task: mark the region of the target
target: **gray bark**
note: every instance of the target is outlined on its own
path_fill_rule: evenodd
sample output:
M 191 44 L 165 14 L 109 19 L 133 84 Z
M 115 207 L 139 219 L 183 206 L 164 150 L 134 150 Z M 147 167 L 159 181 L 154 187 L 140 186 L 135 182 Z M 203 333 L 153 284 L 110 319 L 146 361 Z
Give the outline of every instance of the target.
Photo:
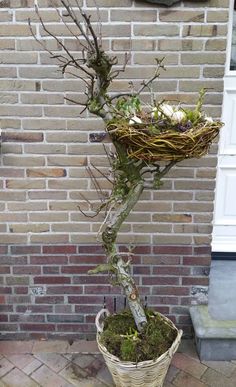
M 130 274 L 130 266 L 129 262 L 125 262 L 119 254 L 116 244 L 116 240 L 119 229 L 139 199 L 144 187 L 144 183 L 142 180 L 132 185 L 129 192 L 125 199 L 108 224 L 102 234 L 103 244 L 109 260 L 109 264 L 111 264 L 116 274 L 118 283 L 123 289 L 128 301 L 129 306 L 138 329 L 140 332 L 147 321 L 144 309 L 142 305 L 136 285 L 134 280 Z

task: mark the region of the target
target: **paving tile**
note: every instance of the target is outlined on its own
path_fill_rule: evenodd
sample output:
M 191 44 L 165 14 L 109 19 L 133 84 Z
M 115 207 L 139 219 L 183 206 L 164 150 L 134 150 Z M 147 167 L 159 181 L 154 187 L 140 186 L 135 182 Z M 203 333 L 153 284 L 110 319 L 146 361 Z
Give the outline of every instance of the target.
M 97 374 L 97 379 L 101 380 L 104 383 L 108 386 L 111 387 L 115 386 L 114 382 L 113 381 L 112 377 L 106 365 L 104 365 Z
M 69 361 L 70 360 L 64 359 L 66 358 L 61 355 L 56 353 L 39 353 L 34 356 L 39 360 L 45 364 L 51 369 L 56 372 L 58 372 L 60 371 L 68 365 Z
M 173 380 L 177 375 L 180 371 L 180 370 L 172 365 L 171 365 L 168 370 L 166 377 L 166 379 L 165 380 L 169 382 L 172 382 Z
M 204 374 L 201 379 L 204 382 L 209 386 L 214 387 L 235 387 L 236 385 L 236 378 L 228 378 L 226 377 L 214 370 L 209 368 Z
M 25 374 L 30 375 L 32 373 L 42 365 L 42 364 L 38 359 L 34 358 L 33 358 L 32 362 L 25 366 L 22 370 Z
M 79 366 L 79 367 L 84 368 L 88 367 L 91 363 L 95 361 L 95 359 L 92 355 L 86 354 L 76 354 L 78 355 L 73 355 L 72 359 L 73 363 L 74 363 Z
M 36 387 L 40 385 L 34 381 L 26 375 L 21 371 L 19 369 L 15 368 L 2 378 L 2 382 L 5 383 L 6 386 L 11 387 Z
M 179 387 L 206 387 L 207 385 L 203 382 L 186 373 L 182 371 L 181 371 L 172 382 L 174 386 Z M 223 385 L 220 386 L 223 387 Z
M 79 341 L 74 341 L 72 345 L 68 347 L 68 353 L 79 353 L 92 354 L 96 354 L 101 352 L 98 349 L 96 341 L 91 341 L 81 340 Z
M 34 344 L 34 341 L 0 341 L 0 353 L 3 354 L 7 354 L 12 353 L 10 354 L 32 353 L 32 349 Z
M 42 386 L 45 387 L 71 387 L 71 384 L 60 376 L 47 367 L 48 366 L 43 365 L 38 369 L 36 371 L 32 373 L 31 378 L 32 378 Z
M 50 353 L 67 353 L 68 351 L 69 344 L 68 341 L 52 340 L 46 340 L 44 341 L 39 341 L 35 342 L 32 349 L 32 353 L 41 353 L 45 352 Z
M 194 359 L 199 361 L 199 358 L 197 353 L 196 348 L 194 341 L 195 340 L 187 339 L 182 339 L 180 345 L 178 349 L 178 352 L 183 353 L 188 356 L 194 358 Z
M 85 369 L 88 373 L 90 376 L 97 377 L 97 376 L 100 371 L 105 365 L 105 363 L 103 359 L 95 358 L 94 361 L 89 364 Z
M 32 355 L 28 354 L 9 354 L 8 356 L 7 354 L 7 359 L 14 364 L 17 368 L 22 369 L 28 365 L 28 364 L 32 362 L 34 358 Z
M 4 358 L 0 359 L 0 377 L 4 376 L 7 373 L 12 369 L 14 368 L 14 365 L 5 358 L 3 357 Z
M 172 361 L 172 365 L 184 371 L 197 378 L 200 378 L 207 368 L 205 365 L 201 364 L 199 360 L 196 360 L 184 355 L 185 354 L 180 353 L 176 353 L 173 358 Z
M 79 382 L 84 380 L 88 375 L 86 372 L 75 364 L 74 363 L 70 363 L 67 367 L 62 370 L 59 374 L 60 375 L 66 380 L 73 385 L 77 386 Z
M 224 375 L 225 376 L 230 377 L 236 369 L 236 364 L 226 361 L 203 361 L 202 363 L 208 367 Z

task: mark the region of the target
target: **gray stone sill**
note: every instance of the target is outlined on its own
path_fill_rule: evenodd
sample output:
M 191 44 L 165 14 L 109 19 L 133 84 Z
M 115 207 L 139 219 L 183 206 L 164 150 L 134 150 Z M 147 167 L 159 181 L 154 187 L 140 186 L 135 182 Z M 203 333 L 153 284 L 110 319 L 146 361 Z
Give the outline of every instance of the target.
M 199 338 L 216 338 L 220 339 L 224 338 L 231 339 L 236 339 L 236 320 L 216 320 L 212 318 L 209 314 L 207 305 L 199 305 L 197 306 L 192 306 L 190 309 L 190 313 L 194 328 L 196 336 Z
M 197 350 L 199 356 L 201 361 L 230 361 L 236 359 L 236 320 L 214 320 L 209 314 L 207 305 L 201 305 L 197 306 L 190 307 L 190 313 L 192 320 L 195 333 L 195 338 Z

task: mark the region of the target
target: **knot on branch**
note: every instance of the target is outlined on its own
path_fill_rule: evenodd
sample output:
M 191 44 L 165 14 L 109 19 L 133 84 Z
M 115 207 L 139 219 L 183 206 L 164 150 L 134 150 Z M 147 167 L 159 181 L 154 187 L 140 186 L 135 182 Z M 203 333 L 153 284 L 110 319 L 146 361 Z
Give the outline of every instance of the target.
M 105 245 L 107 245 L 113 243 L 115 241 L 117 233 L 116 230 L 113 229 L 108 226 L 102 234 L 102 238 Z

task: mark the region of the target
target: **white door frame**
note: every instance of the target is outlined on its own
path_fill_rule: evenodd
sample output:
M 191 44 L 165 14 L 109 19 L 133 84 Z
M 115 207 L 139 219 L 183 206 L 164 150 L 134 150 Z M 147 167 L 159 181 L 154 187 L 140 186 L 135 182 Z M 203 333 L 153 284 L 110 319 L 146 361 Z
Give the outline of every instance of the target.
M 222 115 L 222 121 L 226 124 L 221 131 L 219 145 L 216 183 L 215 200 L 215 205 L 213 222 L 212 247 L 213 252 L 236 252 L 236 71 L 230 70 L 231 46 L 233 22 L 234 4 L 234 0 L 230 0 L 227 48 L 227 53 L 224 83 L 224 93 Z

